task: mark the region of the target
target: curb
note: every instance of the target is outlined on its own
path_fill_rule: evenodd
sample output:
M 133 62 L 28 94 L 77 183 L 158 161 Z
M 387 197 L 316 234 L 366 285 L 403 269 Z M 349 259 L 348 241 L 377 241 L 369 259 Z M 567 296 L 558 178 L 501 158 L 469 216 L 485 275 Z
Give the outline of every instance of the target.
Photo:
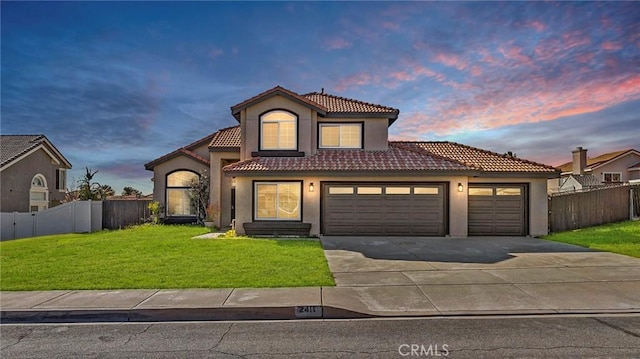
M 326 319 L 346 319 L 371 318 L 376 316 L 338 308 L 318 306 L 320 312 L 312 316 L 297 315 L 300 307 L 289 306 L 285 307 L 247 307 L 181 308 L 131 309 L 73 309 L 59 310 L 55 309 L 45 310 L 0 310 L 0 321 L 4 324 L 13 323 L 79 323 L 102 322 L 155 322 L 188 321 L 235 321 L 268 320 Z
M 505 316 L 539 315 L 584 315 L 607 314 L 629 314 L 640 315 L 640 309 L 624 310 L 543 310 L 511 311 L 467 311 L 423 313 L 416 313 L 406 312 L 393 315 L 379 315 L 357 312 L 341 308 L 321 306 L 321 314 L 308 317 L 297 315 L 299 307 L 288 306 L 286 307 L 253 307 L 179 308 L 133 309 L 88 309 L 52 310 L 5 310 L 0 312 L 0 321 L 4 324 L 37 323 L 98 323 L 121 322 L 169 322 L 192 321 L 241 321 L 264 320 L 296 320 L 313 319 L 317 320 L 383 318 L 427 318 L 432 317 L 449 318 L 474 316 L 483 317 L 500 315 Z

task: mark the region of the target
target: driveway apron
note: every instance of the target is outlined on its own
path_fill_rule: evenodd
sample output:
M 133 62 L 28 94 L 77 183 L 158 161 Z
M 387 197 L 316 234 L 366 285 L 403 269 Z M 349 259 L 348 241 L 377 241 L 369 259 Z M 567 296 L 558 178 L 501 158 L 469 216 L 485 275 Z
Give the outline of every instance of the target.
M 594 251 L 577 246 L 526 237 L 427 238 L 423 237 L 322 237 L 322 243 L 328 263 L 336 282 L 336 288 L 323 288 L 323 304 L 343 308 L 359 308 L 362 313 L 382 315 L 473 314 L 493 314 L 627 312 L 640 312 L 640 259 L 612 253 Z

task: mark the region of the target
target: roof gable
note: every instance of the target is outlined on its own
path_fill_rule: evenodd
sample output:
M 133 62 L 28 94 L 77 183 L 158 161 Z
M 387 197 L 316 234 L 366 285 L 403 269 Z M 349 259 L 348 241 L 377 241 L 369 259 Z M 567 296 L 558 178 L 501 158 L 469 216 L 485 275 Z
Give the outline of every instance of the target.
M 231 107 L 231 112 L 236 119 L 240 121 L 240 112 L 244 109 L 274 96 L 283 96 L 289 99 L 300 103 L 317 111 L 321 116 L 332 117 L 347 117 L 354 116 L 361 117 L 365 116 L 390 118 L 389 126 L 398 118 L 399 113 L 398 109 L 385 106 L 328 94 L 323 92 L 314 92 L 302 95 L 278 86 L 257 95 Z
M 326 113 L 327 109 L 321 105 L 306 98 L 294 92 L 279 86 L 275 87 L 246 100 L 231 107 L 232 114 L 239 122 L 240 118 L 240 113 L 242 110 L 255 104 L 275 96 L 282 96 L 284 97 L 312 108 L 324 115 Z
M 200 147 L 209 143 L 219 131 L 202 138 L 178 149 L 165 155 L 153 160 L 149 162 L 144 165 L 146 170 L 153 170 L 154 167 L 164 162 L 179 156 L 183 155 L 190 158 L 207 165 L 210 163 L 209 159 L 203 157 L 193 152 L 196 148 Z
M 53 160 L 67 168 L 72 168 L 71 164 L 45 136 L 46 135 L 0 135 L 0 167 L 4 169 L 28 156 L 32 153 L 40 149 L 44 150 Z

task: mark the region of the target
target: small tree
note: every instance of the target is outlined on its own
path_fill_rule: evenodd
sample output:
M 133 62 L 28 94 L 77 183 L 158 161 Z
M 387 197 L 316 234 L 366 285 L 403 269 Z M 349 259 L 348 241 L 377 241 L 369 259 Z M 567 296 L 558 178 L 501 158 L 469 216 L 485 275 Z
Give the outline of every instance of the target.
M 76 182 L 76 186 L 77 190 L 73 191 L 67 191 L 69 195 L 68 200 L 102 200 L 109 196 L 113 196 L 115 192 L 111 186 L 107 185 L 102 185 L 94 180 L 95 175 L 100 171 L 97 170 L 93 171 L 86 166 L 84 176 Z M 74 192 L 78 195 L 73 195 Z
M 136 197 L 140 197 L 142 194 L 142 192 L 132 187 L 128 186 L 125 186 L 122 192 L 123 197 L 124 196 L 130 196 L 135 195 Z
M 93 180 L 98 171 L 99 170 L 93 171 L 87 167 L 85 169 L 86 171 L 84 175 L 78 182 L 78 200 L 98 200 L 100 197 L 100 189 L 101 185 Z
M 190 186 L 189 193 L 191 200 L 191 204 L 195 207 L 196 211 L 197 221 L 200 224 L 204 224 L 207 214 L 207 207 L 209 203 L 210 194 L 209 189 L 209 177 L 206 170 L 202 170 L 200 174 L 199 178 L 191 181 Z

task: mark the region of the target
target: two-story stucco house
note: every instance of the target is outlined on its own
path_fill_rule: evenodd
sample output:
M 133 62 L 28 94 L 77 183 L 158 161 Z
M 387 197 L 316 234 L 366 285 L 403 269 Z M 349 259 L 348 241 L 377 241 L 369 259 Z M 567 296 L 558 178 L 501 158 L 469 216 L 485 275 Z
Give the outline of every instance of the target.
M 72 168 L 70 163 L 44 135 L 0 135 L 0 180 L 1 196 L 0 211 L 5 212 L 37 212 L 59 204 L 64 199 L 66 192 L 66 171 Z
M 204 169 L 210 173 L 211 202 L 220 208 L 218 223 L 224 226 L 235 220 L 237 233 L 255 235 L 272 234 L 428 236 L 536 235 L 547 234 L 547 179 L 558 177 L 558 172 L 552 167 L 451 142 L 388 141 L 388 128 L 400 118 L 398 109 L 317 92 L 301 95 L 278 86 L 232 106 L 231 113 L 240 125 L 221 130 L 146 164 L 146 169 L 154 171 L 154 199 L 166 204 L 167 216 L 183 217 L 193 215 L 187 192 L 188 181 Z
M 603 154 L 595 157 L 588 157 L 586 148 L 578 147 L 571 152 L 573 160 L 557 167 L 561 173 L 561 177 L 557 179 L 553 179 L 549 180 L 548 187 L 550 193 L 575 191 L 592 189 L 608 185 L 632 182 L 640 180 L 640 151 L 633 149 L 626 149 Z

